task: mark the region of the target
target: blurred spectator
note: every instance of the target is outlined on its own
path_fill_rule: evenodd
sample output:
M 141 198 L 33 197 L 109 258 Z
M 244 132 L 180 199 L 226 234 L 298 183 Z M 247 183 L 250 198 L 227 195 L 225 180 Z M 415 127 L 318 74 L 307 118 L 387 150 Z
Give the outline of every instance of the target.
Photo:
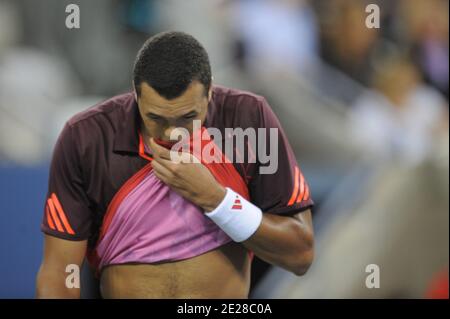
M 236 2 L 233 12 L 232 23 L 236 33 L 240 38 L 241 52 L 245 52 L 244 58 L 246 67 L 253 72 L 288 72 L 299 73 L 317 58 L 318 37 L 315 14 L 311 9 L 307 1 L 301 0 L 242 0 Z
M 434 86 L 442 92 L 448 99 L 449 95 L 449 2 L 446 0 L 431 0 L 427 1 L 421 0 L 401 0 L 400 19 L 405 22 L 403 38 L 406 38 L 414 54 L 415 60 L 423 73 L 425 80 L 430 84 Z
M 383 159 L 390 159 L 397 157 L 407 163 L 416 163 L 422 161 L 430 152 L 438 136 L 443 134 L 448 128 L 448 107 L 445 98 L 436 90 L 423 84 L 417 69 L 407 58 L 398 56 L 385 59 L 379 62 L 377 70 L 373 77 L 373 89 L 363 94 L 356 102 L 350 113 L 350 135 L 353 142 L 359 145 L 370 158 Z
M 448 60 L 449 53 L 448 34 L 449 27 L 448 16 L 448 1 L 444 0 L 401 0 L 397 1 L 375 0 L 370 1 L 362 0 L 337 0 L 333 1 L 319 0 L 314 2 L 314 7 L 319 20 L 321 44 L 320 48 L 321 56 L 325 61 L 364 85 L 370 85 L 370 76 L 376 62 L 378 52 L 386 45 L 386 40 L 392 41 L 404 51 L 410 51 L 413 55 L 415 61 L 423 75 L 426 82 L 441 91 L 448 100 L 449 67 Z M 381 29 L 370 29 L 366 27 L 365 22 L 366 17 L 365 6 L 370 3 L 375 3 L 380 7 L 381 23 Z
M 374 28 L 370 29 L 366 27 L 365 22 L 367 15 L 365 11 L 366 1 L 356 0 L 346 0 L 324 1 L 322 0 L 315 4 L 320 23 L 321 49 L 321 55 L 325 62 L 345 73 L 355 80 L 366 85 L 369 83 L 369 78 L 372 71 L 372 61 L 375 50 L 380 38 L 379 30 Z

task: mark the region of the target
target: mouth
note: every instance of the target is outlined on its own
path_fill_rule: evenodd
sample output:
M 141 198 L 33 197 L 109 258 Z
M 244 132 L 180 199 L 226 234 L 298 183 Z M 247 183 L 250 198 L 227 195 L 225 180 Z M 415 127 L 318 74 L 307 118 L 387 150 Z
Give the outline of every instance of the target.
M 173 145 L 174 145 L 179 141 L 166 141 L 159 139 L 154 139 L 155 142 L 159 145 L 164 147 L 168 149 L 171 149 Z
M 168 149 L 170 149 L 176 144 L 182 141 L 189 144 L 192 143 L 193 139 L 194 139 L 194 135 L 199 137 L 200 138 L 201 138 L 201 134 L 203 131 L 201 130 L 197 130 L 199 131 L 195 131 L 193 134 L 189 134 L 189 136 L 185 138 L 183 138 L 177 141 L 170 140 L 168 141 L 158 138 L 154 138 L 154 141 L 159 145 L 164 147 Z M 200 135 L 199 136 L 196 134 L 200 133 Z

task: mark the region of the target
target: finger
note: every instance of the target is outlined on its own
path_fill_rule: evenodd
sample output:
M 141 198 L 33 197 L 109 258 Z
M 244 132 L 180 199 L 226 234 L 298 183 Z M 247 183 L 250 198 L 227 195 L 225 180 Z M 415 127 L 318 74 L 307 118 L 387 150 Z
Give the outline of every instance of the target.
M 166 159 L 170 159 L 170 151 L 156 143 L 152 137 L 150 140 L 150 147 L 156 157 L 164 158 Z
M 162 166 L 173 174 L 177 171 L 178 167 L 176 167 L 177 165 L 177 163 L 170 160 L 169 160 L 162 158 L 158 158 L 154 159 L 156 160 L 158 164 L 162 165 Z
M 167 185 L 171 185 L 169 184 L 169 180 L 164 176 L 155 170 L 153 171 L 155 176 L 162 182 Z
M 186 152 L 179 152 L 181 153 L 177 154 L 180 162 L 185 163 L 200 163 L 200 162 L 193 154 Z
M 190 153 L 189 152 L 177 151 L 170 151 L 170 162 L 174 164 L 178 164 L 182 163 L 187 164 L 197 163 L 201 163 L 201 161 L 196 157 Z
M 154 159 L 152 162 L 152 166 L 155 173 L 165 178 L 166 179 L 170 179 L 172 176 L 173 178 L 173 173 L 167 168 L 159 162 L 161 160 L 159 159 Z
M 160 181 L 166 185 L 171 188 L 175 188 L 175 186 L 171 184 L 171 180 L 168 178 L 155 171 L 154 174 L 156 178 L 160 180 Z

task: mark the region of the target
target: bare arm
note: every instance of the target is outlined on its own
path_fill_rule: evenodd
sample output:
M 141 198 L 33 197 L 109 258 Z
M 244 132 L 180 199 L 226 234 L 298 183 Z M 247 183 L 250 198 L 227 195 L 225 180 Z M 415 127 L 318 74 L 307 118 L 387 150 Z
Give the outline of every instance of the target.
M 311 212 L 308 210 L 292 216 L 282 216 L 265 213 L 261 224 L 255 233 L 250 238 L 243 242 L 244 246 L 255 253 L 256 256 L 271 264 L 279 266 L 294 273 L 299 276 L 305 274 L 312 262 L 314 255 L 314 241 Z
M 69 273 L 66 273 L 66 269 L 67 265 L 72 264 L 78 265 L 80 270 L 84 259 L 87 246 L 87 241 L 73 241 L 65 240 L 46 235 L 45 234 L 43 260 L 36 278 L 36 298 L 80 298 L 80 288 L 70 288 L 66 287 L 66 279 Z

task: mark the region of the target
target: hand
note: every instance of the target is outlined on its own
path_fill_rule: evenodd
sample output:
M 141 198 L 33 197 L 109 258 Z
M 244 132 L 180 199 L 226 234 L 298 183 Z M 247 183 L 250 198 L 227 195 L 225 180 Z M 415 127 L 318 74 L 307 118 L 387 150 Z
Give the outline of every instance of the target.
M 153 157 L 152 166 L 156 177 L 166 184 L 186 199 L 192 202 L 207 212 L 213 211 L 221 202 L 225 196 L 226 190 L 223 186 L 219 184 L 209 170 L 197 160 L 194 161 L 193 155 L 189 153 L 179 153 L 178 155 L 187 160 L 178 163 L 173 162 L 170 157 L 170 151 L 159 145 L 151 138 L 150 141 L 150 147 L 153 152 Z

